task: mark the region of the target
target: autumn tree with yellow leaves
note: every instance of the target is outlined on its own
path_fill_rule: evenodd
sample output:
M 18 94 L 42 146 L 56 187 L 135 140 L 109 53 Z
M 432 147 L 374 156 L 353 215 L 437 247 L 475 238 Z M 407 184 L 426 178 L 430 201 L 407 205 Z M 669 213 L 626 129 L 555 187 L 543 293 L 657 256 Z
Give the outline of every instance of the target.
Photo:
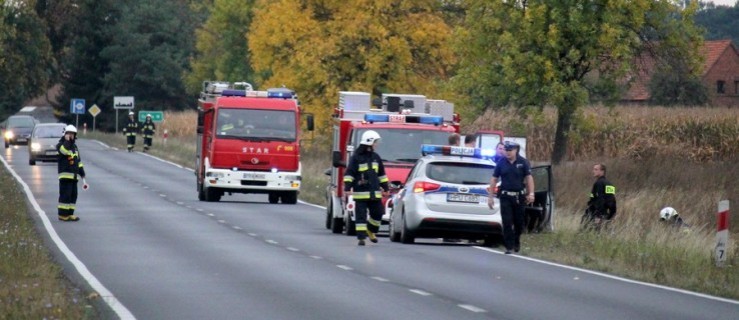
M 332 0 L 258 0 L 249 36 L 249 47 L 253 69 L 260 75 L 259 82 L 261 88 L 283 86 L 296 90 L 306 110 L 314 114 L 319 128 L 326 128 L 333 108 L 338 104 L 338 91 L 365 91 L 377 95 L 388 92 L 421 94 L 438 99 L 445 81 L 450 77 L 450 72 L 456 61 L 450 42 L 453 29 L 444 21 L 441 1 L 432 0 L 410 1 L 386 0 L 358 0 L 354 1 Z

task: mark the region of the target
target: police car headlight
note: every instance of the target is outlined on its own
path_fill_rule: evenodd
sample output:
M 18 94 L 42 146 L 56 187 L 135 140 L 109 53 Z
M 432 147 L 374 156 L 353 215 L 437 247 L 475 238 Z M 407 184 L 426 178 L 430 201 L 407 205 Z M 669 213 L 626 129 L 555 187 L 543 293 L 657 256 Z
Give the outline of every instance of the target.
M 207 177 L 220 178 L 224 178 L 225 176 L 225 174 L 221 172 L 207 172 L 206 175 Z
M 42 146 L 38 143 L 35 142 L 31 144 L 31 150 L 34 151 L 40 151 L 41 147 Z

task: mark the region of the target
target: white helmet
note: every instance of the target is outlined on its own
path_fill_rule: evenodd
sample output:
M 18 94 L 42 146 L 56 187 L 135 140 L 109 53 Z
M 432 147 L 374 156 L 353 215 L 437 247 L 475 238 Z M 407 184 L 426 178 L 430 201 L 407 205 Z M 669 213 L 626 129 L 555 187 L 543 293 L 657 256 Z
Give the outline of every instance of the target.
M 64 133 L 77 133 L 77 130 L 75 126 L 71 125 L 67 125 L 64 130 Z
M 153 116 L 151 114 L 147 114 L 146 116 L 147 118 L 151 118 Z
M 381 139 L 380 135 L 375 131 L 371 130 L 368 130 L 362 134 L 360 142 L 360 145 L 366 145 L 370 146 L 372 145 L 377 141 Z
M 134 112 L 133 111 L 129 111 L 129 114 L 127 115 L 132 116 L 134 115 Z
M 673 218 L 674 217 L 678 216 L 678 213 L 674 208 L 670 207 L 666 207 L 662 209 L 659 214 L 660 216 L 660 220 L 668 220 Z

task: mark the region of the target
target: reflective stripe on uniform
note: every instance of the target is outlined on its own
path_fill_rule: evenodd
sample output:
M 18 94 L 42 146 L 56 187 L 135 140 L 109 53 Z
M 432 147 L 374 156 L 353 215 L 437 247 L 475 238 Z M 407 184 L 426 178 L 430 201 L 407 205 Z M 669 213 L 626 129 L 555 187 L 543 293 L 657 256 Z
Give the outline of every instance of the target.
M 354 181 L 354 180 L 353 176 L 349 175 L 346 176 L 345 175 L 343 181 L 346 182 L 350 183 Z
M 58 205 L 58 209 L 67 210 L 72 210 L 76 209 L 76 205 L 74 204 L 63 203 L 59 203 Z
M 355 200 L 360 199 L 370 199 L 370 192 L 368 191 L 360 191 L 358 192 L 354 192 L 352 193 L 353 197 Z
M 65 172 L 61 172 L 58 177 L 60 178 L 58 179 L 74 179 L 74 175 L 75 176 L 73 173 Z
M 368 223 L 374 226 L 375 226 L 379 227 L 381 224 L 381 222 L 375 220 L 370 217 L 368 217 Z
M 234 125 L 232 124 L 226 124 L 221 127 L 221 130 L 224 131 L 230 130 L 234 128 Z
M 79 162 L 79 163 L 78 167 L 81 168 L 84 166 L 82 162 Z
M 358 232 L 362 231 L 365 232 L 367 231 L 367 228 L 366 224 L 362 223 L 357 223 L 355 226 L 355 230 Z
M 62 145 L 59 149 L 60 153 L 66 156 L 74 155 L 73 154 L 73 153 L 67 149 Z
M 368 170 L 369 167 L 368 166 L 365 162 L 364 164 L 359 164 L 358 169 L 359 172 L 363 172 Z
M 378 177 L 379 178 L 379 182 L 381 183 L 388 182 L 389 180 L 387 176 L 385 175 Z
M 375 172 L 379 172 L 379 163 L 377 162 L 372 162 L 372 168 Z
M 610 194 L 615 195 L 615 193 L 616 191 L 614 186 L 607 185 L 606 187 L 605 185 L 605 192 L 606 194 Z

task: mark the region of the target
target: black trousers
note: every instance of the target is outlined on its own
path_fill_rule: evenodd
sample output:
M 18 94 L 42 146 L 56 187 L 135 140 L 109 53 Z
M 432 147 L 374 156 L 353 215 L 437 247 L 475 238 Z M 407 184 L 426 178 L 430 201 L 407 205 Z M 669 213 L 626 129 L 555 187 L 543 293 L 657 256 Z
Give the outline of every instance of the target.
M 134 135 L 127 135 L 127 147 L 128 149 L 132 149 L 133 148 L 135 144 L 136 136 Z
M 145 149 L 149 149 L 151 147 L 152 143 L 152 138 L 150 137 L 145 137 L 144 140 L 144 147 Z
M 519 196 L 500 195 L 501 214 L 503 226 L 503 230 L 504 244 L 507 250 L 512 250 L 520 247 L 520 237 L 522 232 L 524 221 L 524 212 L 525 208 L 524 199 Z
M 59 190 L 58 213 L 59 216 L 66 216 L 73 215 L 76 208 L 76 202 L 78 194 L 77 185 L 77 180 L 71 179 L 59 179 Z
M 384 208 L 381 200 L 360 201 L 355 201 L 355 205 L 356 209 L 355 214 L 355 227 L 358 240 L 359 239 L 365 239 L 367 235 L 367 231 L 374 233 L 378 233 L 380 226 L 382 217 L 384 213 Z M 369 218 L 366 216 L 369 210 Z

